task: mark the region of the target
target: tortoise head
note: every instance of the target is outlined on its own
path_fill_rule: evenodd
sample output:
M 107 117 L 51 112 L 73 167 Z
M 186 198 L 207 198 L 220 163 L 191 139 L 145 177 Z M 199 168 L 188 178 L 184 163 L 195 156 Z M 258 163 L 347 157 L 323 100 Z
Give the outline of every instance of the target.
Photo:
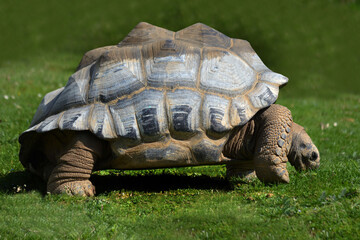
M 309 136 L 303 127 L 293 122 L 292 129 L 292 135 L 291 133 L 292 139 L 290 149 L 288 155 L 288 159 L 291 164 L 299 171 L 310 169 L 315 169 L 319 167 L 320 163 L 320 157 L 319 152 L 317 148 L 314 144 Z

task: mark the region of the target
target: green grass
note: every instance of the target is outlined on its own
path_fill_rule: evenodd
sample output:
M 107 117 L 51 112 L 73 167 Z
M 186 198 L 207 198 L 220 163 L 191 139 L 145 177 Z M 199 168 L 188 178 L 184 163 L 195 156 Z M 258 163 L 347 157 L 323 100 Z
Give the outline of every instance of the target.
M 360 234 L 360 88 L 358 69 L 360 65 L 360 32 L 356 30 L 360 24 L 360 6 L 358 1 L 285 1 L 245 0 L 236 4 L 232 1 L 162 1 L 153 2 L 136 0 L 123 2 L 115 1 L 102 2 L 93 0 L 84 2 L 66 1 L 11 1 L 5 0 L 0 3 L 0 189 L 0 239 L 174 239 L 310 239 L 356 239 Z M 238 179 L 225 179 L 225 166 L 214 166 L 142 171 L 99 171 L 91 177 L 99 194 L 92 198 L 85 198 L 45 195 L 45 184 L 25 171 L 18 160 L 19 145 L 17 141 L 19 134 L 27 128 L 36 109 L 44 94 L 65 84 L 68 78 L 74 71 L 83 53 L 90 49 L 119 42 L 140 21 L 146 21 L 176 31 L 196 22 L 203 22 L 233 37 L 247 39 L 270 68 L 290 77 L 290 83 L 281 90 L 278 103 L 286 106 L 292 111 L 295 121 L 304 126 L 320 150 L 321 156 L 321 166 L 317 171 L 298 173 L 289 165 L 291 180 L 290 184 L 267 186 L 257 181 L 243 182 Z

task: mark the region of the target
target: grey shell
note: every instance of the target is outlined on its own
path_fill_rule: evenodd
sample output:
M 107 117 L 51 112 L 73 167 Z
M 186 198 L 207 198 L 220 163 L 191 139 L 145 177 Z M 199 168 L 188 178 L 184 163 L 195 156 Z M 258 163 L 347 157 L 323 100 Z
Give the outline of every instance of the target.
M 47 94 L 42 101 L 27 132 L 44 133 L 55 129 L 66 130 L 89 130 L 100 138 L 107 140 L 121 139 L 132 144 L 131 146 L 146 142 L 155 142 L 170 135 L 174 139 L 188 139 L 197 135 L 206 136 L 210 139 L 220 139 L 236 126 L 245 124 L 261 109 L 267 107 L 276 101 L 280 86 L 286 84 L 288 79 L 282 75 L 273 72 L 266 67 L 247 41 L 230 38 L 212 28 L 199 23 L 177 32 L 174 32 L 145 23 L 139 23 L 119 45 L 96 49 L 85 54 L 77 71 L 70 77 L 66 86 Z

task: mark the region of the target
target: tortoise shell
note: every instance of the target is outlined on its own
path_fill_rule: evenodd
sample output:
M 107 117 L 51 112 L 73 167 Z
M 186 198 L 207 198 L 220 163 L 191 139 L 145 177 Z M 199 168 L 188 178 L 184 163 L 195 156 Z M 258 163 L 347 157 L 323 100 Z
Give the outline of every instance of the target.
M 145 23 L 139 23 L 119 45 L 100 48 L 87 52 L 81 61 L 77 71 L 70 77 L 66 86 L 47 94 L 42 101 L 32 121 L 30 128 L 21 135 L 20 142 L 25 143 L 26 134 L 38 135 L 57 129 L 61 130 L 90 131 L 98 137 L 110 142 L 115 155 L 123 160 L 112 161 L 108 166 L 119 168 L 143 168 L 160 166 L 183 165 L 216 162 L 221 161 L 221 151 L 229 133 L 234 127 L 244 125 L 260 110 L 269 106 L 277 100 L 280 85 L 286 84 L 288 79 L 282 75 L 273 72 L 266 67 L 247 41 L 230 38 L 210 27 L 199 23 L 186 28 L 178 32 L 174 32 Z M 141 159 L 142 163 L 134 163 L 134 158 Z

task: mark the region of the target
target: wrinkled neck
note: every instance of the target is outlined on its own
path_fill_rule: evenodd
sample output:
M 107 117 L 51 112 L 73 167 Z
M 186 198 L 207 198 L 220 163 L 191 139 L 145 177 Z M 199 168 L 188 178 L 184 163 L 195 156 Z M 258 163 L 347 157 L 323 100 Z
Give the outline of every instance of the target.
M 253 157 L 254 150 L 256 142 L 256 127 L 253 119 L 246 124 L 242 126 L 234 128 L 226 144 L 225 144 L 223 152 L 224 156 L 232 159 L 245 160 L 251 160 Z

